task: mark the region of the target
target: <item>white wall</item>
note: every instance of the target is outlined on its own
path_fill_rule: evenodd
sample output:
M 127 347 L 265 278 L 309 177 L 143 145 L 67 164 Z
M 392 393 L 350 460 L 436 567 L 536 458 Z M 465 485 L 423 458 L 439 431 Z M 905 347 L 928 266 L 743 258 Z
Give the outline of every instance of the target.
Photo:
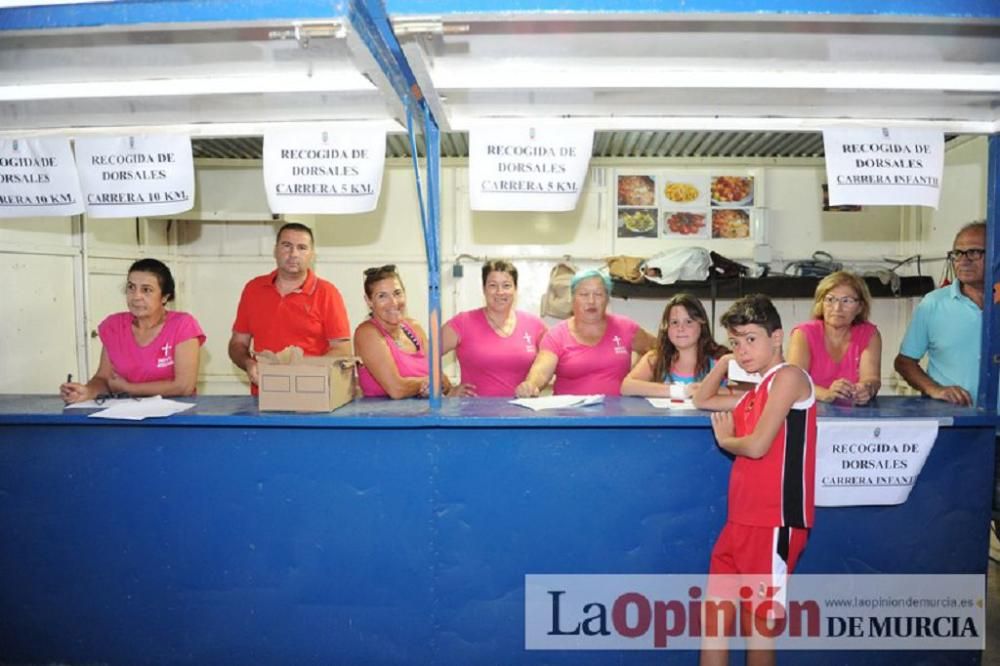
M 246 381 L 228 360 L 226 346 L 240 291 L 250 277 L 272 270 L 273 233 L 280 224 L 267 211 L 259 165 L 253 162 L 210 162 L 198 165 L 196 209 L 183 220 L 81 220 L 85 235 L 68 219 L 0 220 L 0 275 L 8 289 L 0 305 L 0 393 L 52 393 L 68 372 L 81 373 L 85 364 L 76 349 L 89 347 L 89 366 L 92 371 L 101 348 L 92 333 L 103 316 L 124 308 L 123 279 L 129 262 L 141 256 L 155 256 L 170 264 L 178 284 L 177 309 L 193 312 L 207 332 L 199 388 L 202 393 L 244 393 Z M 923 261 L 923 272 L 938 278 L 955 230 L 965 222 L 985 216 L 986 140 L 980 137 L 948 152 L 940 210 L 870 206 L 860 213 L 823 213 L 820 204 L 825 173 L 821 163 L 725 162 L 727 170 L 746 170 L 758 179 L 761 209 L 774 259 L 773 270 L 822 249 L 857 270 L 870 269 L 888 257 L 900 259 L 919 253 L 936 259 Z M 595 160 L 577 209 L 567 213 L 474 213 L 469 210 L 465 160 L 445 160 L 442 176 L 442 303 L 445 319 L 458 311 L 481 305 L 479 262 L 483 257 L 512 257 L 520 268 L 520 307 L 536 312 L 553 263 L 567 254 L 580 266 L 598 265 L 603 257 L 621 253 L 646 256 L 677 242 L 614 238 L 614 170 L 709 168 L 724 165 L 706 162 Z M 379 263 L 397 263 L 407 285 L 410 315 L 426 323 L 426 263 L 415 185 L 409 161 L 388 161 L 379 206 L 369 215 L 287 217 L 313 226 L 317 242 L 317 272 L 341 288 L 354 326 L 366 315 L 362 294 L 362 269 Z M 878 299 L 872 316 L 885 337 L 883 372 L 890 391 L 893 387 L 891 364 L 915 300 Z M 662 300 L 613 300 L 613 310 L 632 316 L 652 331 L 659 323 Z M 754 242 L 717 240 L 698 243 L 732 258 L 750 260 Z M 808 317 L 811 300 L 785 300 L 777 303 L 787 327 Z M 451 277 L 456 261 L 462 264 L 464 277 Z M 718 315 L 730 304 L 721 300 L 716 306 Z M 900 270 L 913 275 L 914 264 Z M 445 370 L 458 372 L 451 362 Z

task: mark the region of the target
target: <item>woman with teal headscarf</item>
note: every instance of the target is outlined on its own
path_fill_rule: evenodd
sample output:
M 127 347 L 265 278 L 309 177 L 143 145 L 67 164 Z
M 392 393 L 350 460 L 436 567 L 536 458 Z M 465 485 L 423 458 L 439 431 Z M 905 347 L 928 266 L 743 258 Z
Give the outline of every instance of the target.
M 526 378 L 517 388 L 518 397 L 536 397 L 555 374 L 554 394 L 587 395 L 591 394 L 620 395 L 621 382 L 631 369 L 633 352 L 642 355 L 655 344 L 655 338 L 630 318 L 607 313 L 611 289 L 611 279 L 605 272 L 590 269 L 577 272 L 571 280 L 572 307 L 573 313 L 569 319 L 550 329 L 540 343 L 540 350 Z

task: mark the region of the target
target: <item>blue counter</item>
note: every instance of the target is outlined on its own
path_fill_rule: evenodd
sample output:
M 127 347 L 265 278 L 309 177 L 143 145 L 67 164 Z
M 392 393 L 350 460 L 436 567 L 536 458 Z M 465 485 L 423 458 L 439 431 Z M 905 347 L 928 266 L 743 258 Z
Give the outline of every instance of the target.
M 92 420 L 52 398 L 5 396 L 0 405 L 0 661 L 23 663 L 194 664 L 344 663 L 475 664 L 553 663 L 568 664 L 697 663 L 695 652 L 528 652 L 524 650 L 524 575 L 530 573 L 697 573 L 706 571 L 710 548 L 724 520 L 729 460 L 715 445 L 706 413 L 656 410 L 640 399 L 610 399 L 602 406 L 537 414 L 496 399 L 446 401 L 443 410 L 432 414 L 424 401 L 360 401 L 323 415 L 258 413 L 251 397 L 201 397 L 193 410 L 165 419 L 138 423 Z M 986 572 L 996 417 L 923 399 L 881 398 L 876 407 L 849 409 L 821 406 L 820 418 L 937 418 L 943 427 L 910 499 L 903 506 L 821 509 L 799 572 L 982 573 Z M 795 652 L 781 654 L 780 663 L 978 663 L 979 653 Z

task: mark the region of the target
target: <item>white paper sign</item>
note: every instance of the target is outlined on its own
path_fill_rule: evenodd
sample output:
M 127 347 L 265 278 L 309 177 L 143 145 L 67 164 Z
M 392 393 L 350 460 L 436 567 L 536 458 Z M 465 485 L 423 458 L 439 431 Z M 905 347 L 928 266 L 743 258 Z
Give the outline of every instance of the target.
M 75 140 L 76 160 L 88 216 L 96 218 L 113 218 L 167 215 L 187 211 L 193 207 L 195 191 L 193 161 L 190 137 L 179 135 L 135 135 L 137 136 L 79 138 Z
M 824 143 L 830 205 L 920 205 L 938 208 L 943 170 L 944 142 L 943 133 L 939 131 L 902 128 L 841 128 L 824 130 Z
M 301 130 L 267 132 L 263 142 L 263 171 L 268 205 L 273 213 L 311 214 L 345 214 L 369 212 L 376 208 L 382 183 L 385 155 L 385 129 L 360 126 L 332 125 Z
M 510 211 L 567 211 L 574 210 L 585 179 L 593 145 L 593 130 L 554 125 L 524 124 L 474 129 L 470 131 L 469 181 L 470 205 L 473 210 Z
M 884 420 L 818 421 L 815 505 L 821 506 L 893 505 L 905 502 L 937 437 L 939 423 L 935 420 L 888 421 Z
M 76 215 L 83 212 L 84 207 L 76 169 L 68 138 L 36 138 L 32 139 L 0 139 L 0 218 Z

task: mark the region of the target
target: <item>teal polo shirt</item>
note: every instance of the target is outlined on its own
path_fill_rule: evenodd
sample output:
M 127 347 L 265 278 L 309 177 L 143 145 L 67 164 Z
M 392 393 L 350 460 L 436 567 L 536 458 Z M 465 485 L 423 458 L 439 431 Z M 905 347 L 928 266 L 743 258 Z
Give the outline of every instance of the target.
M 934 381 L 943 386 L 959 385 L 969 392 L 973 400 L 977 399 L 981 350 L 982 310 L 970 299 L 962 294 L 959 284 L 956 280 L 950 285 L 935 290 L 926 295 L 918 305 L 900 347 L 900 354 L 918 361 L 927 353 L 928 357 L 927 373 Z

